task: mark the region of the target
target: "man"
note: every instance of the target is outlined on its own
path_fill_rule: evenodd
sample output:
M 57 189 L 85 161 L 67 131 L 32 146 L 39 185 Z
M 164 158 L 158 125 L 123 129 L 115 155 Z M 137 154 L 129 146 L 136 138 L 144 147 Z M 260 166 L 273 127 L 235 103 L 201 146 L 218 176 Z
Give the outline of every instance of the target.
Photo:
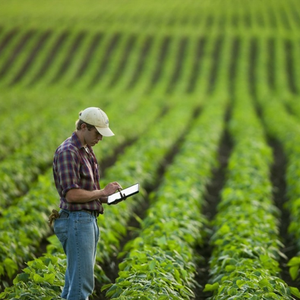
M 60 197 L 60 212 L 55 221 L 54 226 L 54 230 L 62 245 L 67 257 L 67 268 L 65 276 L 65 285 L 62 292 L 62 298 L 70 300 L 86 300 L 93 291 L 94 287 L 94 268 L 96 253 L 97 242 L 99 238 L 99 229 L 97 223 L 97 219 L 98 215 L 103 213 L 103 209 L 102 204 L 107 202 L 107 197 L 121 188 L 120 184 L 116 182 L 110 183 L 101 190 L 99 183 L 99 175 L 98 164 L 92 148 L 94 146 L 105 137 L 113 136 L 114 134 L 109 127 L 109 121 L 105 112 L 98 108 L 94 107 L 89 107 L 79 113 L 79 119 L 76 123 L 76 131 L 58 147 L 55 153 L 53 163 L 53 173 L 56 187 Z

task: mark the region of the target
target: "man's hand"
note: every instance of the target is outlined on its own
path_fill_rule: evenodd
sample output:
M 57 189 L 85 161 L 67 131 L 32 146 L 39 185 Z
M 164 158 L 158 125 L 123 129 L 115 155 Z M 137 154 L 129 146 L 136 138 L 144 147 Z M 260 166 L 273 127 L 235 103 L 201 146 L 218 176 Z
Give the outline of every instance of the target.
M 105 196 L 108 196 L 112 194 L 121 189 L 122 189 L 121 185 L 117 182 L 112 182 L 108 184 L 107 184 L 103 190 Z
M 72 189 L 67 192 L 66 197 L 67 202 L 74 203 L 84 203 L 99 199 L 101 199 L 102 204 L 107 202 L 107 197 L 112 194 L 116 192 L 118 189 L 122 189 L 121 185 L 120 184 L 116 182 L 112 182 L 107 185 L 104 189 L 98 190 L 89 191 L 81 189 Z

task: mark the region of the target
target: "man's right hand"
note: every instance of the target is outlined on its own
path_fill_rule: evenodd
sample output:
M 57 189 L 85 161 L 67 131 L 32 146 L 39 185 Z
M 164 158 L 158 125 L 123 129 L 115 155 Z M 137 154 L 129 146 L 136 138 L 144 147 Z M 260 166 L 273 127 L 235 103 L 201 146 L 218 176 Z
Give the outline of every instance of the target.
M 104 187 L 103 191 L 106 197 L 107 196 L 108 196 L 114 193 L 120 189 L 122 189 L 121 185 L 117 182 L 112 182 L 108 184 Z

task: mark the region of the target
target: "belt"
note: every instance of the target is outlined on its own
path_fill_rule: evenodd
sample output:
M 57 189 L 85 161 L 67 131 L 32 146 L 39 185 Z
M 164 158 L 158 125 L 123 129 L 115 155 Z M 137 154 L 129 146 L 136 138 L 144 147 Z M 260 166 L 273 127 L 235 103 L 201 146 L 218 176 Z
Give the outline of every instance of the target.
M 81 210 L 90 214 L 91 214 L 91 215 L 96 217 L 96 219 L 99 215 L 99 211 L 84 210 Z

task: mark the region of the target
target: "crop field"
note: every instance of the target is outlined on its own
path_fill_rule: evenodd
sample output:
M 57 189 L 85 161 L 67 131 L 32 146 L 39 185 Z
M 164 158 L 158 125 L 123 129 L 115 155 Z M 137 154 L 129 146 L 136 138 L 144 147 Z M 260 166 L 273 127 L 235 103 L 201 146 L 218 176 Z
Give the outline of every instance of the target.
M 94 148 L 101 168 L 101 187 L 111 181 L 117 181 L 124 187 L 139 182 L 140 193 L 114 206 L 105 206 L 105 213 L 98 218 L 100 233 L 95 270 L 96 289 L 91 299 L 147 300 L 196 299 L 222 300 L 226 299 L 277 300 L 300 299 L 300 135 L 300 6 L 297 0 L 222 0 L 183 1 L 175 0 L 85 0 L 44 0 L 0 1 L 0 299 L 56 300 L 60 298 L 66 266 L 65 255 L 47 219 L 53 209 L 58 209 L 59 200 L 52 177 L 53 154 L 60 143 L 73 133 L 79 111 L 90 106 L 100 107 L 108 114 L 115 136 L 104 140 Z

